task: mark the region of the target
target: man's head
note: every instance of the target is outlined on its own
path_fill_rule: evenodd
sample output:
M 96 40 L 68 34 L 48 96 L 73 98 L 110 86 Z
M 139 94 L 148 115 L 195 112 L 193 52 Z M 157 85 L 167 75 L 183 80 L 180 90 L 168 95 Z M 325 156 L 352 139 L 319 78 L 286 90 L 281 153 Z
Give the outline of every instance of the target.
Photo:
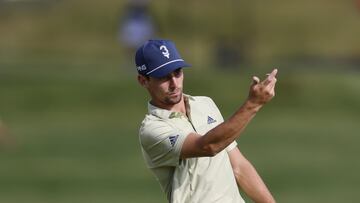
M 186 67 L 190 67 L 181 57 L 176 48 L 174 42 L 167 40 L 149 40 L 142 45 L 137 51 L 135 55 L 135 61 L 138 73 L 145 76 L 153 77 L 158 78 L 163 77 L 167 75 L 175 70 L 179 68 Z
M 176 104 L 180 102 L 182 98 L 183 80 L 183 76 L 182 67 L 190 67 L 181 57 L 176 48 L 173 42 L 166 40 L 149 40 L 137 50 L 135 57 L 135 62 L 137 67 L 139 83 L 148 90 L 152 98 L 152 102 L 160 107 L 168 107 Z

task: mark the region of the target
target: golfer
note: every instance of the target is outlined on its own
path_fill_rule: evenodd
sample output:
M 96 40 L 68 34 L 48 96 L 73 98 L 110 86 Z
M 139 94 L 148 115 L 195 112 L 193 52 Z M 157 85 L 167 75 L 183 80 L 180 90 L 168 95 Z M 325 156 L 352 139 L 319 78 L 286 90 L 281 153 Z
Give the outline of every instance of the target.
M 252 165 L 241 153 L 237 146 L 236 140 L 247 125 L 261 108 L 274 97 L 277 70 L 275 69 L 262 81 L 254 76 L 247 99 L 231 117 L 225 121 L 216 105 L 211 98 L 203 96 L 192 96 L 183 93 L 183 81 L 184 77 L 183 68 L 189 66 L 180 56 L 173 42 L 166 40 L 149 40 L 138 49 L 135 56 L 135 61 L 138 73 L 138 81 L 149 93 L 151 98 L 148 104 L 148 112 L 141 125 L 139 132 L 140 143 L 144 159 L 149 169 L 154 173 L 170 203 L 244 203 L 239 191 L 239 186 L 246 195 L 255 202 L 264 202 L 269 203 L 275 201 L 268 189 Z M 235 89 L 228 89 L 236 94 Z

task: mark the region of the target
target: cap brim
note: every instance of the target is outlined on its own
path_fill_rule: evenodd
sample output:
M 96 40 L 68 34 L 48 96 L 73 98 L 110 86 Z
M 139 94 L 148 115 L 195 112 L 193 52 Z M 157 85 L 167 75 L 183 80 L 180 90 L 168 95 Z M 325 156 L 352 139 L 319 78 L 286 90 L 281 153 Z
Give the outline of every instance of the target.
M 158 78 L 159 78 L 163 77 L 180 68 L 190 67 L 192 66 L 188 64 L 183 61 L 178 61 L 173 63 L 172 63 L 162 67 L 151 73 L 147 76 Z

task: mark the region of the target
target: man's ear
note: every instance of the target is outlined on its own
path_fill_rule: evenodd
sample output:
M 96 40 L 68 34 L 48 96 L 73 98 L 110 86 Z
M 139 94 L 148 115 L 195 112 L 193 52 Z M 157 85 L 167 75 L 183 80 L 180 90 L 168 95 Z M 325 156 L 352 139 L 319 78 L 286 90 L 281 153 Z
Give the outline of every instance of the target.
M 145 76 L 138 74 L 137 78 L 140 85 L 146 88 L 148 83 L 148 78 L 145 77 Z

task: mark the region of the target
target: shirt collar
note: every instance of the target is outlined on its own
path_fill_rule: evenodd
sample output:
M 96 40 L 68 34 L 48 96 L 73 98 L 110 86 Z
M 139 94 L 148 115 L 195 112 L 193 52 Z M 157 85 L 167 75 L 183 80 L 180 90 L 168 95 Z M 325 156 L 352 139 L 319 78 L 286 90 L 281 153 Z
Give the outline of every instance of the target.
M 165 119 L 179 118 L 183 116 L 186 117 L 186 115 L 184 115 L 180 112 L 177 112 L 171 111 L 157 107 L 148 102 L 148 113 L 155 116 L 160 118 Z M 190 101 L 194 101 L 195 100 L 194 97 L 191 96 L 186 94 L 183 94 L 186 108 L 187 114 L 190 115 Z

